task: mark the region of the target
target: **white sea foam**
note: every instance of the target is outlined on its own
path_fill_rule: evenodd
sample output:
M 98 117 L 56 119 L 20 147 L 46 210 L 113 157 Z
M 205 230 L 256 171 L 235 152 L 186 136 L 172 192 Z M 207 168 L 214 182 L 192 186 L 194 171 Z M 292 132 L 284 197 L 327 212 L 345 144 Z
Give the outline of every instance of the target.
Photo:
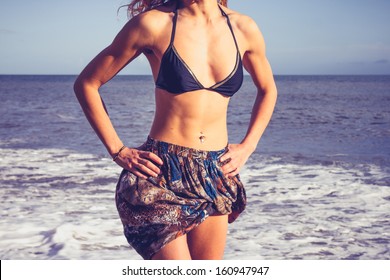
M 390 188 L 387 184 L 388 174 L 375 165 L 358 165 L 336 164 L 332 165 L 288 163 L 277 157 L 270 158 L 254 157 L 242 172 L 241 177 L 246 186 L 248 201 L 247 210 L 230 226 L 225 255 L 227 259 L 390 259 Z M 49 149 L 42 150 L 22 149 L 8 150 L 3 148 L 0 152 L 0 195 L 2 202 L 0 210 L 0 259 L 142 259 L 128 245 L 122 233 L 122 226 L 116 211 L 114 199 L 115 184 L 121 169 L 108 158 L 89 154 L 82 154 L 67 150 Z

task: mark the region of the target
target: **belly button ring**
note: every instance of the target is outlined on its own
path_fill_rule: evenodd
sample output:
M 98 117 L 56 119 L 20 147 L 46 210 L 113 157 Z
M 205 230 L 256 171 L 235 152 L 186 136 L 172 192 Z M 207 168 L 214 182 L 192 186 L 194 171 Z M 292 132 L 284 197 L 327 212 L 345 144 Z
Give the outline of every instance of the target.
M 205 139 L 206 141 L 206 136 L 203 135 L 203 132 L 199 132 L 201 133 L 201 136 L 199 136 L 199 139 L 201 143 L 204 143 Z

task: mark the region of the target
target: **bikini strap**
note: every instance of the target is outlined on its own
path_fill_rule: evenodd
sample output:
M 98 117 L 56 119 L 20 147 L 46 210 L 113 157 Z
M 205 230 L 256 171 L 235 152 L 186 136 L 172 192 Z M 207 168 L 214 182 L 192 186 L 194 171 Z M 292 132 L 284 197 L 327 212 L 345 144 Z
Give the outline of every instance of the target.
M 175 36 L 176 29 L 176 25 L 178 14 L 177 9 L 175 9 L 174 13 L 172 29 L 171 35 L 170 46 L 173 44 Z
M 239 49 L 237 41 L 234 33 L 231 24 L 229 17 L 224 11 L 219 4 L 218 6 L 220 9 L 223 16 L 226 17 L 228 25 L 229 28 L 232 34 L 238 53 L 239 51 Z

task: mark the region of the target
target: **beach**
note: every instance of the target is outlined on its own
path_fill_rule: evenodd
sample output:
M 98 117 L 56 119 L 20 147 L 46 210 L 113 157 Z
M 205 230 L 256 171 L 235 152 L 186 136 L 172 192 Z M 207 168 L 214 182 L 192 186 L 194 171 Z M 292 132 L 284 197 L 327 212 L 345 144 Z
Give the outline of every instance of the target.
M 241 178 L 246 187 L 248 202 L 246 210 L 230 227 L 224 259 L 390 259 L 390 76 L 276 76 L 279 95 L 276 110 L 269 126 L 257 148 L 241 173 Z M 2 202 L 0 210 L 0 259 L 142 259 L 127 244 L 115 206 L 114 191 L 121 168 L 113 163 L 86 120 L 72 90 L 74 76 L 4 76 L 0 77 L 1 114 L 0 163 L 0 195 Z M 151 76 L 119 76 L 103 87 L 101 93 L 118 134 L 127 146 L 138 146 L 145 141 L 154 113 L 153 81 Z M 256 90 L 247 76 L 241 90 L 231 101 L 228 116 L 229 142 L 239 142 L 246 130 Z

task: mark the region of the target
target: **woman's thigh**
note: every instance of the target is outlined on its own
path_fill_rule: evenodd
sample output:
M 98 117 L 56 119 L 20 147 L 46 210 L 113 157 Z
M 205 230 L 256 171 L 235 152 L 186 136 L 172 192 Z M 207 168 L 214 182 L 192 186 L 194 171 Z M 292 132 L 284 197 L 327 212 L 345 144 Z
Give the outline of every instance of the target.
M 222 259 L 226 242 L 226 238 L 228 226 L 228 215 L 219 215 L 217 216 L 210 216 L 203 222 L 198 226 L 192 230 L 187 234 L 187 240 L 188 246 L 192 259 L 196 260 L 207 259 Z
M 191 256 L 188 248 L 186 235 L 182 235 L 167 244 L 160 250 L 155 254 L 153 255 L 152 260 L 190 260 Z

